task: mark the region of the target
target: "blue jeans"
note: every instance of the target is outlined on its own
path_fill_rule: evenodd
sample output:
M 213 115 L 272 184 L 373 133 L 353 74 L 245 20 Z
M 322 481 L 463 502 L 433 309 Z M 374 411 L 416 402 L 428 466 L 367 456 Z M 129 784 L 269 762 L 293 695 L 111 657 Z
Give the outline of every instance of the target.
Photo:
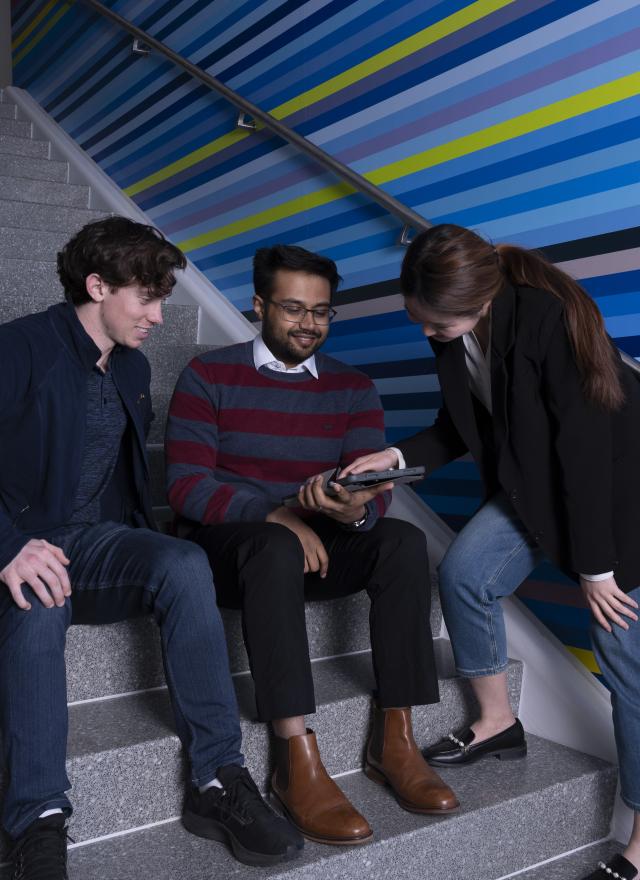
M 634 622 L 627 619 L 629 626 L 627 631 L 612 623 L 612 632 L 608 633 L 593 620 L 591 630 L 591 635 L 594 653 L 601 670 L 611 690 L 614 729 L 620 770 L 621 796 L 626 805 L 636 811 L 640 811 L 640 751 L 638 744 L 640 737 L 640 621 Z M 640 603 L 640 586 L 628 594 Z
M 512 594 L 544 557 L 512 510 L 504 494 L 499 493 L 481 508 L 453 541 L 439 568 L 440 592 L 444 618 L 450 635 L 458 674 L 471 678 L 500 673 L 506 669 L 507 661 L 505 628 L 499 598 Z M 613 722 L 619 761 L 622 798 L 630 808 L 640 812 L 640 751 L 637 746 L 640 736 L 640 622 L 631 623 L 628 632 L 614 624 L 611 634 L 592 621 L 591 635 L 595 656 L 612 692 Z M 640 603 L 640 586 L 629 594 Z
M 511 595 L 544 557 L 537 545 L 531 539 L 503 493 L 499 493 L 486 502 L 465 526 L 451 544 L 439 567 L 439 586 L 444 619 L 450 636 L 457 670 L 460 675 L 467 677 L 477 677 L 497 674 L 505 670 L 508 662 L 504 621 L 499 599 Z
M 71 561 L 68 568 L 73 594 L 63 607 L 45 608 L 28 587 L 22 587 L 32 606 L 29 612 L 18 608 L 5 588 L 0 594 L 0 716 L 2 755 L 10 776 L 4 802 L 3 823 L 9 834 L 17 838 L 44 810 L 58 807 L 70 813 L 72 807 L 64 792 L 71 787 L 65 769 L 67 730 L 66 679 L 64 653 L 67 627 L 72 623 L 108 623 L 143 613 L 152 613 L 159 624 L 165 672 L 179 737 L 189 757 L 192 783 L 200 786 L 215 777 L 218 766 L 243 763 L 237 704 L 229 669 L 224 634 L 207 557 L 196 545 L 145 529 L 134 529 L 114 523 L 102 523 L 51 542 L 62 546 Z

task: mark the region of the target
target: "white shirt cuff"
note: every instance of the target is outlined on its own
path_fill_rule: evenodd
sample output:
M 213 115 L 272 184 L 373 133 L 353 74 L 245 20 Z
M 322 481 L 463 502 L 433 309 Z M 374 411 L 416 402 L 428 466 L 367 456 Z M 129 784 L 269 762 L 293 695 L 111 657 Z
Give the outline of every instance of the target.
M 397 468 L 402 469 L 406 468 L 406 463 L 403 455 L 401 451 L 396 447 L 388 447 L 389 450 L 395 452 L 397 456 L 398 460 Z
M 614 572 L 612 571 L 604 573 L 598 574 L 580 574 L 580 577 L 587 581 L 596 582 L 605 580 L 614 576 Z

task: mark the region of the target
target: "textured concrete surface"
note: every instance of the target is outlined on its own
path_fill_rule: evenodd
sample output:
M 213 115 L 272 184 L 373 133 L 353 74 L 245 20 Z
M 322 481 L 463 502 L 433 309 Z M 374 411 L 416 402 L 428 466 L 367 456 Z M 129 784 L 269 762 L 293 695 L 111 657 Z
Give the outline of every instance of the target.
M 0 113 L 0 136 L 10 136 L 18 138 L 23 138 L 30 139 L 32 132 L 32 126 L 30 122 L 7 118 Z
M 144 347 L 144 351 L 150 363 L 152 372 L 151 391 L 154 396 L 165 395 L 169 398 L 172 394 L 179 375 L 190 360 L 194 357 L 208 351 L 211 347 L 207 345 L 201 345 L 195 342 L 167 342 L 161 345 L 159 340 L 154 340 L 155 332 L 161 328 L 154 328 L 148 342 Z
M 3 173 L 0 177 L 0 191 L 3 199 L 71 207 L 87 208 L 89 203 L 89 187 L 83 185 L 30 179 L 6 176 Z
M 98 211 L 85 208 L 66 207 L 54 204 L 37 204 L 30 202 L 13 201 L 0 198 L 0 225 L 7 227 L 16 227 L 29 230 L 66 230 L 71 234 L 88 223 L 109 215 L 103 211 Z
M 175 815 L 182 796 L 183 760 L 179 742 L 173 731 L 173 722 L 167 691 L 157 691 L 71 706 L 68 746 L 68 772 L 73 785 L 72 799 L 77 808 L 71 834 L 79 841 Z M 324 762 L 330 774 L 343 773 L 360 767 L 370 722 L 370 696 L 374 682 L 369 653 L 313 663 L 317 710 L 307 721 L 316 732 Z M 447 645 L 440 645 L 438 653 L 442 668 L 441 703 L 413 708 L 415 739 L 423 747 L 469 719 L 475 711 L 468 691 L 458 679 L 446 677 L 450 671 Z M 249 674 L 234 677 L 240 711 L 246 762 L 259 785 L 266 790 L 271 764 L 269 736 L 266 725 L 256 722 L 252 683 Z M 509 671 L 513 693 L 518 693 L 521 672 L 519 664 L 512 664 Z M 500 768 L 500 774 L 512 778 L 522 772 L 525 762 L 517 762 L 520 770 L 510 767 Z M 491 761 L 495 774 L 498 762 Z
M 623 844 L 610 840 L 605 842 L 595 844 L 531 870 L 519 875 L 517 880 L 582 880 L 596 869 L 599 861 L 606 861 L 615 854 L 621 853 L 624 848 Z
M 0 118 L 5 119 L 16 119 L 16 105 L 8 103 L 0 103 Z
M 158 629 L 150 616 L 114 624 L 99 626 L 72 626 L 68 632 L 66 653 L 68 701 L 72 702 L 151 688 L 165 684 L 160 653 Z M 362 591 L 351 596 L 332 600 L 307 602 L 306 617 L 310 657 L 319 658 L 359 651 L 368 651 L 370 646 L 368 621 L 369 599 Z M 248 660 L 243 643 L 239 610 L 222 609 L 231 669 L 236 674 L 248 669 Z M 432 632 L 439 632 L 441 612 L 436 589 L 432 588 Z M 448 662 L 441 657 L 440 664 Z
M 22 137 L 17 137 L 7 134 L 0 134 L 0 154 L 7 155 L 11 155 L 26 156 L 34 158 L 48 158 L 50 154 L 50 145 L 48 141 L 40 141 L 32 140 Z
M 68 177 L 68 163 L 62 161 L 5 154 L 2 159 L 2 171 L 5 176 L 13 175 L 20 177 L 45 180 L 66 181 Z
M 488 761 L 473 766 L 473 772 L 448 770 L 445 775 L 461 797 L 462 811 L 447 817 L 423 817 L 401 811 L 389 791 L 376 785 L 359 773 L 339 779 L 340 786 L 372 824 L 376 836 L 372 845 L 349 848 L 335 848 L 307 843 L 302 857 L 295 862 L 260 871 L 261 876 L 325 880 L 329 877 L 354 878 L 417 878 L 457 880 L 491 880 L 602 835 L 614 787 L 615 772 L 601 762 L 533 737 L 530 756 L 516 766 L 500 765 L 499 771 Z M 223 846 L 192 837 L 177 822 L 89 846 L 72 848 L 70 856 L 71 880 L 137 880 L 142 876 L 163 880 L 204 880 L 213 877 L 255 877 L 258 871 L 238 865 Z
M 12 227 L 0 226 L 0 258 L 29 261 L 51 261 L 69 239 L 83 224 L 81 222 L 75 229 L 56 229 L 52 231 L 23 229 Z

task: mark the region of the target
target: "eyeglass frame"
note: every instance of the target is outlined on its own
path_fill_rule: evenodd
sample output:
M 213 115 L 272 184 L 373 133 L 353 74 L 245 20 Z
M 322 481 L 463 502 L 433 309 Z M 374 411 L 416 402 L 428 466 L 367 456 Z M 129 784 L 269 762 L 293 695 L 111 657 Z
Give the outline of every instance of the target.
M 289 323 L 301 323 L 305 320 L 308 313 L 312 313 L 314 325 L 321 326 L 329 326 L 331 322 L 337 314 L 337 310 L 331 306 L 327 307 L 323 306 L 319 308 L 327 308 L 328 312 L 328 319 L 325 324 L 318 320 L 315 308 L 308 308 L 296 303 L 283 303 L 264 297 L 260 297 L 264 305 L 271 304 L 278 306 L 283 311 L 283 319 Z M 287 309 L 299 309 L 303 314 L 294 319 L 287 317 Z

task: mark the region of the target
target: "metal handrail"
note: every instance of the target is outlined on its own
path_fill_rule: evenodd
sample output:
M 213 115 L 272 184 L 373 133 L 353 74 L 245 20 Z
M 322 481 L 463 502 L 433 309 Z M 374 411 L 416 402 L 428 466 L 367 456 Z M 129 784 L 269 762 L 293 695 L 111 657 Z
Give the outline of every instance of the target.
M 112 21 L 135 37 L 138 51 L 150 48 L 160 53 L 236 106 L 241 113 L 261 122 L 267 128 L 294 146 L 358 191 L 365 194 L 391 214 L 401 220 L 405 228 L 402 235 L 405 239 L 409 228 L 425 229 L 433 225 L 419 214 L 396 199 L 358 173 L 329 154 L 269 114 L 228 87 L 223 83 L 183 57 L 164 44 L 96 0 L 77 0 Z
M 406 245 L 410 243 L 409 233 L 411 229 L 421 230 L 430 228 L 433 224 L 343 163 L 228 87 L 223 83 L 164 44 L 96 0 L 75 0 L 84 4 L 134 36 L 134 50 L 141 55 L 148 54 L 148 49 L 154 49 L 226 99 L 240 111 L 238 126 L 247 129 L 255 127 L 243 117 L 248 116 L 263 123 L 264 126 L 294 146 L 358 191 L 367 195 L 391 214 L 402 221 L 403 227 L 398 244 Z M 623 362 L 640 375 L 640 364 L 631 356 L 619 350 Z

